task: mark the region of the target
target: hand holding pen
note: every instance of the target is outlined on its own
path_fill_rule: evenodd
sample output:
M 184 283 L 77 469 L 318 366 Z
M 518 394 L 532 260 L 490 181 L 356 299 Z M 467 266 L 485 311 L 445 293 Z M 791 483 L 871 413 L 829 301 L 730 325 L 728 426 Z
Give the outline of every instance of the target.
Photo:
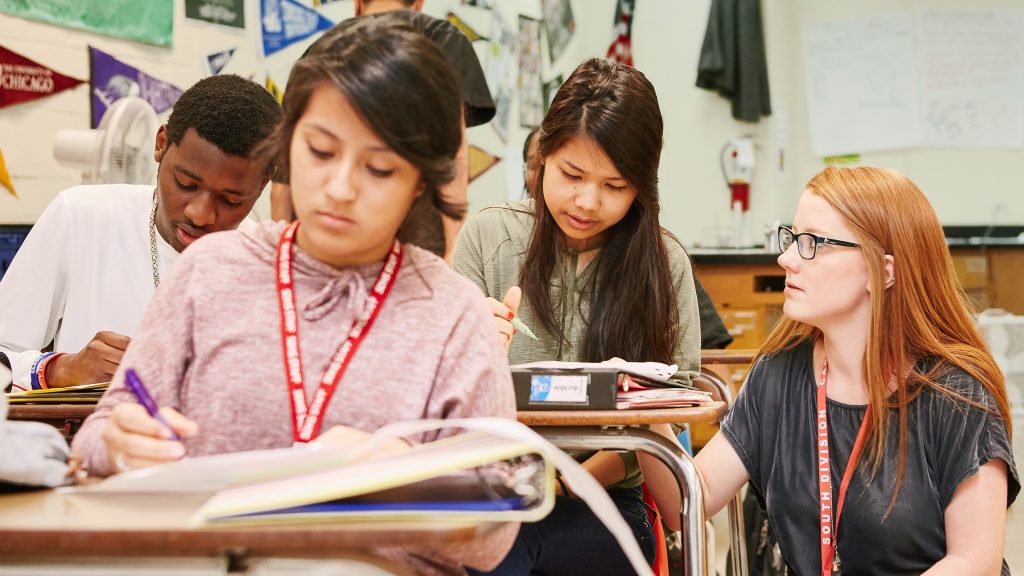
M 114 472 L 124 472 L 128 470 L 179 459 L 185 456 L 185 449 L 180 440 L 194 435 L 198 430 L 197 425 L 172 408 L 159 408 L 135 371 L 129 367 L 125 372 L 125 388 L 133 394 L 139 403 L 124 402 L 114 407 L 108 419 L 103 434 L 107 447 L 109 461 Z
M 168 422 L 163 417 L 160 413 L 158 407 L 148 392 L 135 370 L 131 368 L 127 368 L 125 372 L 125 387 L 130 390 L 139 402 L 146 410 L 148 414 L 165 427 L 169 439 L 175 441 L 180 441 L 180 437 L 175 432 Z
M 537 341 L 537 338 L 526 324 L 521 321 L 517 315 L 522 295 L 521 288 L 512 285 L 506 292 L 501 302 L 491 298 L 486 299 L 494 315 L 498 331 L 502 339 L 502 343 L 507 353 L 511 345 L 512 338 L 518 331 Z

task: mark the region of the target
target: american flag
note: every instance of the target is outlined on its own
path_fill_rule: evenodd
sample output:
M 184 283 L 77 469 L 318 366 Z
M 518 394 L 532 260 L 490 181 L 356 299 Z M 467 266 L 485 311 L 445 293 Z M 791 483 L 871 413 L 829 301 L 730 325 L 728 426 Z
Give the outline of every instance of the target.
M 613 38 L 606 55 L 607 59 L 632 66 L 633 62 L 631 43 L 631 37 L 632 21 L 635 8 L 635 0 L 618 0 L 615 17 L 613 24 Z

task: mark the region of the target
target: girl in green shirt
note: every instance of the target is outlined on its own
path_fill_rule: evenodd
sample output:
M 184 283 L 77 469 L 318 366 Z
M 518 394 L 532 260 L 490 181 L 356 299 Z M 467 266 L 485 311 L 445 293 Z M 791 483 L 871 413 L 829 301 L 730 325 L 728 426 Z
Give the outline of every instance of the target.
M 537 170 L 528 185 L 535 199 L 486 209 L 469 219 L 456 240 L 453 267 L 479 285 L 485 292 L 512 363 L 553 359 L 598 362 L 614 358 L 677 364 L 676 378 L 686 381 L 699 370 L 700 328 L 692 271 L 685 250 L 660 226 L 657 176 L 662 144 L 663 122 L 654 88 L 642 73 L 630 67 L 593 58 L 580 65 L 559 90 L 539 130 Z M 610 534 L 583 503 L 571 497 L 572 486 L 561 486 L 554 512 L 541 522 L 523 525 L 514 548 L 493 574 L 573 574 L 585 567 L 588 574 L 629 574 L 632 570 Z M 679 494 L 674 480 L 659 462 L 636 454 L 599 453 L 579 455 L 592 475 L 606 487 L 651 560 L 656 546 L 639 485 L 645 477 L 671 529 L 678 529 Z M 510 321 L 515 315 L 533 329 L 538 339 L 516 336 Z M 667 425 L 661 432 L 672 438 Z

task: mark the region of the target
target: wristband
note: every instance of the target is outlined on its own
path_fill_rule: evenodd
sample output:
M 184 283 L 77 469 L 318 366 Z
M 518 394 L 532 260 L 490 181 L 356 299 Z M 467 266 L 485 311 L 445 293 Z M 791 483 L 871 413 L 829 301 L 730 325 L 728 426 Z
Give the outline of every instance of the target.
M 45 361 L 49 358 L 54 355 L 54 352 L 46 352 L 39 356 L 32 365 L 31 372 L 31 388 L 34 390 L 45 388 L 45 377 L 40 378 L 40 372 L 45 370 Z
M 46 369 L 49 363 L 65 354 L 61 353 L 48 352 L 40 356 L 34 363 L 32 371 L 32 385 L 33 389 L 45 389 L 49 388 L 46 378 Z

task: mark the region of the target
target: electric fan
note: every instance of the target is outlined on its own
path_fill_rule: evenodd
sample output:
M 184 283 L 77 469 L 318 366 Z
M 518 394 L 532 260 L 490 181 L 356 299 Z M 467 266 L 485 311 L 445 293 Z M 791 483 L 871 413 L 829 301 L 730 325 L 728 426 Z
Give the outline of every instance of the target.
M 82 183 L 111 183 L 150 184 L 156 165 L 153 156 L 154 139 L 159 124 L 154 108 L 146 101 L 136 96 L 127 96 L 117 100 L 104 114 L 97 129 L 60 129 L 55 136 L 53 152 L 55 158 L 60 164 L 82 170 Z

